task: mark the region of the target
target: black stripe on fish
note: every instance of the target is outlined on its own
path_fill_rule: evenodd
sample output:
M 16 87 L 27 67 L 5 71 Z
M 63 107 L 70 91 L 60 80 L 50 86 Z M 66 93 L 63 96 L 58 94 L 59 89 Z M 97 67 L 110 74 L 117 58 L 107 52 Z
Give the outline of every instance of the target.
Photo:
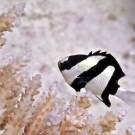
M 109 94 L 114 95 L 115 95 L 117 91 L 120 86 L 118 85 L 116 80 L 115 79 L 116 75 L 115 77 L 115 70 L 114 73 L 111 78 L 106 87 L 101 95 L 101 99 L 102 98 L 104 103 L 109 107 L 111 106 L 111 103 L 109 99 Z
M 105 58 L 104 58 L 98 62 L 97 65 L 96 65 L 92 67 L 86 71 L 85 71 L 78 76 L 72 83 L 70 86 L 74 88 L 77 92 L 80 91 L 81 88 L 84 88 L 87 83 L 97 76 L 102 72 L 104 71 L 104 70 L 108 65 L 107 61 L 106 63 L 107 59 Z
M 71 68 L 80 62 L 86 59 L 87 59 L 87 55 L 71 55 L 73 56 L 69 56 L 68 60 L 62 63 L 59 63 L 59 67 L 60 71 L 67 70 L 71 69 Z
M 102 94 L 101 96 L 104 102 L 107 106 L 110 106 L 111 105 L 109 100 L 108 98 L 109 94 L 110 94 L 114 95 L 117 91 L 119 86 L 118 85 L 117 83 L 120 78 L 124 76 L 125 76 L 125 75 L 122 70 L 119 64 L 114 57 L 110 54 L 106 54 L 106 52 L 100 53 L 100 51 L 99 51 L 95 53 L 91 56 L 96 55 L 100 55 L 105 56 L 107 57 L 102 59 L 96 64 L 98 65 L 93 66 L 93 67 L 86 71 L 85 71 L 81 74 L 72 82 L 71 87 L 73 87 L 76 91 L 80 91 L 80 89 L 85 87 L 86 84 L 94 78 L 98 76 L 100 74 L 109 66 L 113 66 L 115 69 L 115 70 L 105 89 L 104 89 Z
M 92 51 L 87 55 L 79 54 L 81 55 L 75 55 L 69 56 L 68 60 L 63 62 L 64 63 L 59 63 L 59 67 L 60 71 L 67 70 L 71 69 L 71 68 L 80 62 L 88 58 L 88 57 L 97 55 L 102 56 L 107 56 L 106 53 L 107 52 L 100 52 L 100 50 L 96 52 L 95 51 L 92 55 Z

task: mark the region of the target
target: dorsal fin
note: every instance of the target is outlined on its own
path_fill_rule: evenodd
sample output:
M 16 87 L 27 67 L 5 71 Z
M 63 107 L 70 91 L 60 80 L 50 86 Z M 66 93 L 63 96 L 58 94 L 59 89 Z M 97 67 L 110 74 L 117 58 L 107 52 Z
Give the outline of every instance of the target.
M 94 56 L 98 55 L 99 57 L 99 55 L 108 57 L 111 56 L 112 58 L 112 55 L 106 52 L 101 52 L 101 50 L 99 50 L 97 51 L 93 53 L 92 54 L 92 50 L 88 55 L 88 58 L 90 56 Z
M 91 54 L 87 56 L 93 56 L 98 55 L 105 56 L 110 55 L 106 52 L 101 52 L 101 50 L 100 50 L 98 51 L 97 51 L 92 54 L 92 52 L 88 53 Z
M 92 56 L 92 50 L 88 55 L 88 56 Z
M 100 55 L 101 50 L 94 52 L 93 55 Z
M 102 52 L 99 54 L 105 56 L 107 53 L 108 52 Z

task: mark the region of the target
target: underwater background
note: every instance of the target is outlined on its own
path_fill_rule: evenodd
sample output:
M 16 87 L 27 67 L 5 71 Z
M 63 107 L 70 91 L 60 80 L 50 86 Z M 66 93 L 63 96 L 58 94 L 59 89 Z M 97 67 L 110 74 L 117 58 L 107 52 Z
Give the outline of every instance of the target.
M 7 55 L 17 55 L 28 50 L 32 50 L 32 60 L 29 65 L 30 71 L 27 71 L 32 75 L 40 73 L 42 77 L 42 84 L 44 89 L 50 85 L 53 81 L 58 81 L 59 85 L 59 96 L 67 99 L 68 101 L 75 92 L 64 80 L 58 68 L 57 63 L 59 60 L 66 56 L 76 54 L 87 54 L 91 51 L 95 51 L 99 50 L 106 51 L 114 56 L 118 61 L 126 75 L 126 76 L 119 81 L 120 86 L 127 90 L 135 91 L 135 24 L 135 0 L 122 0 L 116 1 L 94 0 L 84 0 L 80 1 L 76 0 L 21 0 L 26 3 L 26 6 L 24 12 L 21 16 L 21 21 L 22 25 L 14 29 L 13 33 L 5 32 L 5 36 L 4 36 L 7 40 L 0 53 L 0 59 Z M 129 126 L 135 123 L 135 110 L 131 108 L 119 99 L 116 97 L 111 96 L 112 107 L 108 108 L 96 98 L 95 98 L 93 106 L 91 108 L 91 113 L 97 116 L 102 115 L 111 110 L 127 110 L 127 115 L 121 123 L 117 125 L 117 129 L 116 131 L 118 135 L 122 135 Z M 0 5 L 0 13 L 5 12 L 13 5 L 19 3 L 19 0 L 1 0 Z

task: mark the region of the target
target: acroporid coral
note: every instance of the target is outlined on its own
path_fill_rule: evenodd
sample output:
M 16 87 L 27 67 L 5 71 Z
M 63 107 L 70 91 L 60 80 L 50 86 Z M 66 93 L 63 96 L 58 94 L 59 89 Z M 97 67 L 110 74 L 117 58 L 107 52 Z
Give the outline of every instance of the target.
M 37 90 L 41 85 L 40 79 L 40 75 L 37 75 L 31 79 L 28 77 L 28 73 L 24 71 L 22 69 L 29 61 L 31 53 L 32 52 L 28 51 L 25 53 L 17 57 L 9 56 L 5 58 L 1 61 L 0 70 L 0 91 L 1 95 L 0 102 L 1 104 L 0 109 L 1 111 L 0 124 L 2 131 L 4 127 L 4 134 L 6 135 L 10 133 L 13 134 L 17 133 L 28 121 L 29 123 L 29 117 L 31 117 L 30 113 L 28 114 L 29 111 L 33 102 L 33 96 L 39 93 Z M 21 120 L 22 118 L 23 116 L 23 121 Z
M 126 113 L 125 111 L 121 111 L 119 112 L 107 112 L 104 117 L 100 116 L 101 117 L 96 118 L 89 114 L 87 117 L 87 119 L 85 121 L 85 125 L 83 125 L 83 130 L 88 132 L 86 133 L 89 135 L 110 135 L 111 133 L 111 131 L 115 130 L 116 122 L 121 122 L 123 115 L 124 117 Z
M 135 135 L 135 124 L 133 125 L 132 125 L 128 128 L 130 129 L 127 129 L 125 134 L 123 135 Z
M 29 119 L 31 122 L 26 125 L 24 131 L 23 135 L 36 135 L 40 134 L 47 135 L 110 135 L 111 131 L 115 129 L 116 122 L 121 122 L 123 115 L 124 117 L 123 112 L 119 112 L 115 113 L 109 112 L 103 117 L 96 118 L 88 113 L 88 109 L 91 105 L 92 95 L 91 93 L 84 93 L 80 92 L 76 94 L 78 95 L 72 97 L 71 102 L 70 100 L 69 105 L 66 105 L 65 100 L 57 97 L 57 82 L 55 82 L 48 88 L 48 93 L 44 93 L 44 91 L 37 99 L 36 104 L 34 107 L 33 117 Z
M 5 31 L 9 31 L 12 32 L 12 28 L 16 27 L 20 25 L 20 21 L 19 16 L 22 12 L 24 10 L 25 4 L 26 3 L 19 3 L 18 5 L 14 5 L 11 9 L 9 9 L 7 13 L 4 13 L 0 15 L 0 46 L 3 46 L 5 44 L 6 40 L 6 39 L 2 37 L 4 34 L 3 32 Z
M 76 96 L 75 94 L 67 106 L 65 99 L 57 98 L 58 83 L 54 82 L 46 91 L 42 91 L 39 89 L 41 86 L 41 75 L 36 75 L 30 79 L 28 72 L 24 70 L 31 59 L 31 51 L 27 51 L 21 55 L 17 56 L 7 56 L 3 58 L 0 62 L 0 96 L 1 94 L 0 103 L 0 127 L 1 135 L 112 135 L 111 131 L 115 130 L 116 122 L 120 122 L 122 120 L 126 113 L 125 111 L 115 112 L 106 112 L 105 116 L 95 117 L 89 113 L 88 109 L 90 109 L 92 102 L 92 94 L 88 92 L 78 92 Z M 11 28 L 19 24 L 17 20 L 18 20 L 18 14 L 23 11 L 25 3 L 21 3 L 16 5 L 5 14 L 2 14 L 0 18 L 0 31 L 2 36 L 3 32 L 7 30 L 10 31 L 10 27 Z M 126 131 L 125 135 L 131 135 L 135 134 L 135 126 L 133 125 Z M 0 45 L 4 45 L 5 41 L 3 38 L 0 38 Z

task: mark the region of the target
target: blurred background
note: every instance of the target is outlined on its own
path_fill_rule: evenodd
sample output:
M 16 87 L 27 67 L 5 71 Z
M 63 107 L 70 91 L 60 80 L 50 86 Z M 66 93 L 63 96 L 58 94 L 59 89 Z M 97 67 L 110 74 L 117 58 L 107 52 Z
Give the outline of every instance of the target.
M 126 75 L 126 76 L 119 81 L 119 84 L 124 88 L 135 92 L 135 24 L 135 0 L 118 0 L 120 1 L 112 0 L 110 1 L 102 0 L 37 0 L 20 0 L 26 3 L 25 11 L 21 16 L 21 21 L 22 25 L 19 27 L 14 29 L 12 33 L 6 32 L 4 37 L 7 38 L 7 42 L 0 52 L 0 58 L 9 55 L 18 55 L 28 50 L 32 50 L 32 58 L 31 62 L 28 66 L 28 71 L 32 77 L 34 74 L 41 74 L 42 78 L 42 89 L 46 89 L 53 81 L 58 81 L 59 85 L 59 96 L 67 99 L 67 102 L 75 92 L 73 89 L 66 84 L 57 66 L 57 62 L 64 57 L 69 55 L 78 54 L 87 54 L 91 51 L 95 51 L 99 50 L 106 51 L 110 53 L 117 59 Z M 108 111 L 126 110 L 127 114 L 122 123 L 118 124 L 116 131 L 117 135 L 121 135 L 125 133 L 124 132 L 130 125 L 135 123 L 135 111 L 119 99 L 111 96 L 112 107 L 108 108 L 96 98 L 94 98 L 93 104 L 89 112 L 96 116 L 104 115 Z M 17 4 L 21 1 L 17 0 L 1 0 L 0 5 L 0 13 L 7 12 L 8 9 L 12 7 L 12 5 Z

